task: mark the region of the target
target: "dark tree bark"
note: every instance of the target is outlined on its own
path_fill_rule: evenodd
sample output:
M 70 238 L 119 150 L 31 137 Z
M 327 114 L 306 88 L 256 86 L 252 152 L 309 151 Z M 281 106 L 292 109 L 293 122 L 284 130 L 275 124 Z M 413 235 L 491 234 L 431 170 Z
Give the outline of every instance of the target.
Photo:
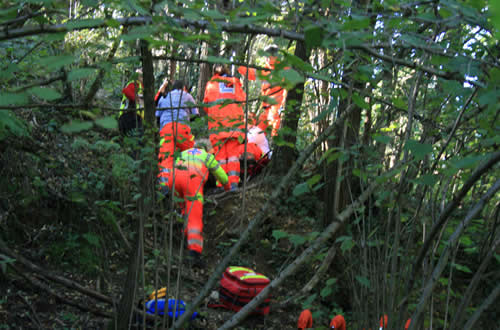
M 148 194 L 150 190 L 151 180 L 152 174 L 147 162 L 143 160 L 140 171 L 140 178 L 141 196 L 138 200 L 138 208 L 139 218 L 137 222 L 137 231 L 133 250 L 131 251 L 126 281 L 121 299 L 118 308 L 116 324 L 118 329 L 128 329 L 132 318 L 131 316 L 133 311 L 138 284 L 138 276 L 141 269 L 141 261 L 143 257 L 143 231 L 144 217 L 149 213 L 150 203 L 146 203 L 146 200 L 150 200 Z M 152 55 L 147 42 L 141 39 L 140 45 L 144 79 L 145 124 L 146 130 L 146 134 L 152 130 L 146 129 L 153 127 L 154 121 L 154 81 Z
M 278 137 L 284 140 L 284 144 L 278 147 L 276 151 L 276 155 L 273 159 L 272 172 L 276 174 L 285 174 L 294 162 L 297 156 L 297 151 L 295 146 L 297 138 L 296 131 L 297 133 L 299 118 L 300 120 L 301 109 L 304 93 L 304 83 L 299 83 L 292 89 L 288 93 L 286 104 L 285 116 L 282 123 L 282 127 Z M 304 42 L 298 40 L 296 46 L 294 55 L 298 57 L 304 61 L 308 61 L 309 53 Z
M 201 63 L 199 67 L 199 76 L 197 90 L 197 95 L 196 99 L 197 103 L 202 103 L 204 97 L 205 87 L 207 83 L 211 77 L 211 67 L 209 63 Z M 207 58 L 209 51 L 209 46 L 207 43 L 203 42 L 201 46 L 201 59 Z M 201 114 L 205 113 L 203 109 L 204 108 L 200 108 Z

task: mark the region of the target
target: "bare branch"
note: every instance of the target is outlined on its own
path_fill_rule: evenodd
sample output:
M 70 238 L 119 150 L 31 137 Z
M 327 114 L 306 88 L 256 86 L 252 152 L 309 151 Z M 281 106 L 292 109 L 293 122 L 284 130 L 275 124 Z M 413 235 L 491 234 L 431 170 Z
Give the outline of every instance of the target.
M 6 255 L 16 260 L 16 264 L 17 262 L 30 271 L 42 275 L 43 277 L 62 285 L 75 290 L 88 296 L 98 300 L 106 303 L 113 304 L 113 299 L 100 293 L 84 287 L 77 283 L 71 280 L 55 275 L 44 269 L 36 265 L 17 253 L 16 253 L 6 246 L 4 241 L 0 239 L 0 251 Z
M 480 165 L 472 174 L 468 180 L 464 184 L 462 188 L 451 202 L 445 208 L 431 230 L 424 243 L 420 251 L 420 253 L 413 264 L 407 284 L 407 291 L 406 296 L 403 301 L 403 308 L 405 308 L 408 302 L 407 299 L 414 284 L 416 275 L 421 264 L 437 234 L 438 234 L 441 228 L 452 213 L 455 210 L 472 187 L 481 177 L 485 173 L 490 169 L 498 162 L 500 161 L 500 151 L 496 151 L 485 163 Z
M 500 282 L 494 289 L 491 293 L 484 301 L 476 310 L 472 316 L 463 327 L 464 330 L 472 329 L 475 323 L 479 318 L 483 311 L 487 309 L 492 303 L 494 303 L 498 296 L 500 296 Z M 500 325 L 497 322 L 496 326 Z
M 96 20 L 89 25 L 74 25 L 74 20 L 63 24 L 47 25 L 32 25 L 17 29 L 9 30 L 3 30 L 0 34 L 0 41 L 2 41 L 41 34 L 46 34 L 61 33 L 91 28 L 103 28 L 108 27 L 106 20 Z M 286 38 L 287 39 L 304 41 L 304 35 L 299 33 L 280 29 L 275 29 L 267 28 L 250 24 L 234 24 L 223 22 L 216 22 L 219 28 L 224 31 L 228 32 L 252 34 L 261 34 L 270 36 Z M 175 24 L 185 28 L 190 27 L 202 30 L 214 27 L 213 23 L 205 20 L 195 21 L 191 21 L 184 19 L 176 19 L 168 17 L 164 18 L 167 24 Z M 117 18 L 116 21 L 122 26 L 138 26 L 153 23 L 152 17 L 139 17 Z
M 457 227 L 446 244 L 444 249 L 438 262 L 432 273 L 430 280 L 426 284 L 416 309 L 412 316 L 412 323 L 409 330 L 414 330 L 423 310 L 428 305 L 428 300 L 444 269 L 448 262 L 448 259 L 451 252 L 452 248 L 457 242 L 465 228 L 475 216 L 481 212 L 485 205 L 495 194 L 500 188 L 500 180 L 497 180 L 487 192 L 474 206 L 471 211 L 467 214 L 465 218 Z

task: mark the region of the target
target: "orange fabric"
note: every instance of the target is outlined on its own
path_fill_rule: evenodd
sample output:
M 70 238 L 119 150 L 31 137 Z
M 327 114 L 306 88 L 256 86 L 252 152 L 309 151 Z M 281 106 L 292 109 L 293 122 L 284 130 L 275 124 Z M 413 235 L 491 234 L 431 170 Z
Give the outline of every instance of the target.
M 405 330 L 408 330 L 410 326 L 411 322 L 411 319 L 408 319 L 405 325 Z
M 140 84 L 142 90 L 143 88 L 143 84 L 139 81 L 129 83 L 125 88 L 122 89 L 122 93 L 126 96 L 129 101 L 135 102 L 136 94 L 136 89 L 135 91 L 136 85 L 136 84 Z
M 247 153 L 252 155 L 255 160 L 259 160 L 261 158 L 262 154 L 262 152 L 260 148 L 254 143 L 247 143 L 247 150 L 246 148 Z M 240 156 L 244 154 L 245 150 L 245 145 L 244 143 L 239 145 L 239 154 Z
M 224 105 L 222 104 L 204 108 L 208 116 L 208 128 L 211 133 L 218 133 L 225 128 L 228 130 L 244 129 L 244 118 L 243 103 L 231 103 Z M 221 76 L 216 74 L 211 79 L 206 86 L 203 103 L 207 103 L 213 102 L 221 100 L 245 102 L 246 95 L 242 88 L 240 80 L 235 77 L 231 77 Z
M 189 126 L 178 122 L 173 122 L 165 125 L 160 132 L 160 137 L 164 140 L 160 147 L 159 156 L 158 156 L 162 166 L 166 168 L 172 168 L 174 161 L 174 151 L 182 151 L 194 147 L 194 137 L 191 133 L 191 130 Z
M 380 319 L 380 327 L 382 328 L 386 328 L 388 324 L 388 317 L 385 313 Z
M 281 123 L 280 109 L 284 108 L 287 95 L 287 91 L 280 86 L 273 86 L 267 81 L 263 81 L 261 85 L 261 95 L 272 98 L 277 103 L 272 105 L 264 101 L 262 102 L 263 113 L 261 113 L 258 119 L 258 125 L 264 132 L 268 127 L 272 127 L 272 136 L 276 135 Z M 246 76 L 246 72 L 248 71 L 248 80 L 256 80 L 256 70 L 252 68 L 247 69 L 247 67 L 241 66 L 237 69 L 241 75 Z M 276 57 L 270 57 L 266 66 L 269 70 L 263 70 L 259 73 L 264 77 L 270 75 L 275 66 L 276 62 Z
M 346 330 L 346 323 L 344 317 L 341 315 L 337 315 L 331 320 L 330 324 L 330 328 L 345 330 Z
M 167 179 L 170 191 L 174 191 L 175 195 L 184 199 L 184 202 L 180 204 L 182 210 L 182 214 L 187 215 L 187 225 L 185 231 L 187 237 L 188 249 L 201 253 L 203 249 L 203 238 L 202 234 L 203 228 L 203 204 L 202 200 L 196 199 L 196 195 L 200 193 L 203 197 L 203 186 L 206 180 L 207 176 L 202 176 L 196 171 L 192 169 L 183 170 L 176 168 L 175 173 L 175 183 L 173 179 L 172 172 L 167 172 L 161 171 L 158 176 Z M 173 187 L 173 182 L 175 185 L 175 190 Z
M 238 185 L 240 176 L 240 164 L 239 160 L 240 152 L 240 143 L 235 139 L 219 139 L 217 135 L 211 135 L 210 140 L 213 146 L 215 159 L 217 160 L 228 176 L 229 183 L 228 181 L 229 186 L 232 186 L 233 184 Z
M 309 309 L 306 309 L 301 312 L 301 313 L 298 320 L 298 324 L 297 325 L 298 329 L 303 329 L 312 328 L 313 321 L 312 316 L 312 315 Z

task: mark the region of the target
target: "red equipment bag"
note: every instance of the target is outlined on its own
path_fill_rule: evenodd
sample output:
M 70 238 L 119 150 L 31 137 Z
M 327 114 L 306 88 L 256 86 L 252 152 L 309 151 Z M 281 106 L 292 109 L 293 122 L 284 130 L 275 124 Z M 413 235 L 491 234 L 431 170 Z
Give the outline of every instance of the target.
M 220 282 L 219 297 L 221 305 L 217 307 L 223 307 L 237 312 L 253 299 L 256 296 L 270 283 L 270 279 L 264 275 L 256 272 L 250 268 L 235 266 L 231 266 L 226 269 Z M 262 304 L 257 307 L 253 312 L 253 314 L 267 315 L 270 309 L 269 304 L 270 299 L 268 296 Z

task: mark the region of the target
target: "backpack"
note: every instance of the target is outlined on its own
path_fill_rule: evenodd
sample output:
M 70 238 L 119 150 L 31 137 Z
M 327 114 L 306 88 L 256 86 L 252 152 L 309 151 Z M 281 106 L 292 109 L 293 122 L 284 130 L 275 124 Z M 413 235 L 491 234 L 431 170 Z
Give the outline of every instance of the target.
M 212 307 L 223 307 L 236 312 L 240 310 L 256 296 L 270 283 L 270 279 L 264 275 L 256 272 L 252 269 L 244 267 L 234 266 L 229 266 L 225 271 L 220 281 L 219 296 L 220 304 Z M 269 304 L 270 299 L 268 296 L 262 304 L 257 307 L 252 313 L 262 315 L 267 315 L 270 309 Z
M 187 308 L 185 302 L 181 300 L 168 299 L 167 294 L 167 287 L 162 288 L 154 291 L 149 295 L 148 299 L 145 303 L 146 309 L 146 313 L 151 314 L 164 315 L 165 311 L 165 305 L 168 309 L 167 315 L 168 314 L 170 318 L 173 318 L 175 309 L 175 317 L 176 319 L 183 315 Z M 191 317 L 191 320 L 193 320 L 198 316 L 198 312 L 194 312 Z M 142 301 L 138 307 L 142 310 Z M 156 312 L 156 308 L 158 308 L 158 312 Z

